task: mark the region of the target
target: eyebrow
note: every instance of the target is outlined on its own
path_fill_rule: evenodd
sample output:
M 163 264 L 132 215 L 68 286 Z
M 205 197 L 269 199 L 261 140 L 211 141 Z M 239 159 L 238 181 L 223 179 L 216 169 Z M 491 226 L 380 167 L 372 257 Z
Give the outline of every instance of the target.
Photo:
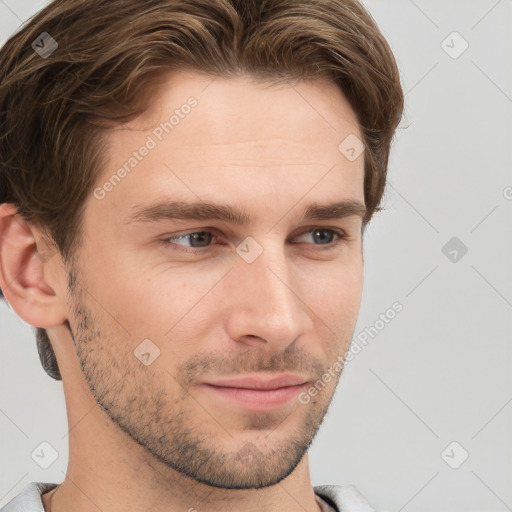
M 124 219 L 124 224 L 143 223 L 149 223 L 164 220 L 215 220 L 237 225 L 248 226 L 253 220 L 246 210 L 229 205 L 206 202 L 160 201 L 152 204 L 137 204 L 130 209 L 130 214 Z M 343 200 L 337 202 L 325 204 L 312 203 L 303 209 L 302 216 L 303 220 L 320 220 L 339 219 L 351 216 L 359 216 L 364 220 L 368 211 L 364 204 L 357 200 Z

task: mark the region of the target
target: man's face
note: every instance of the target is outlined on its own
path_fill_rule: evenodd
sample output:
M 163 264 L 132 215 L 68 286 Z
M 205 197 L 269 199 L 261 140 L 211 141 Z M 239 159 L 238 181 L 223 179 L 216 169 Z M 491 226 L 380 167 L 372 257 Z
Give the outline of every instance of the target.
M 304 456 L 326 413 L 341 372 L 329 380 L 322 378 L 350 345 L 359 309 L 363 279 L 361 217 L 355 214 L 339 218 L 305 218 L 305 207 L 347 201 L 364 203 L 363 157 L 348 160 L 337 147 L 350 133 L 362 138 L 354 113 L 335 85 L 324 81 L 274 86 L 245 78 L 215 79 L 190 72 L 175 73 L 144 116 L 109 133 L 110 159 L 96 189 L 85 204 L 83 246 L 70 276 L 69 322 L 84 374 L 94 397 L 114 423 L 161 463 L 208 485 L 226 488 L 253 488 L 276 484 L 291 473 Z M 251 374 L 266 378 L 285 373 L 297 376 L 308 383 L 280 392 L 245 392 L 208 386 L 223 379 Z M 144 208 L 176 202 L 214 204 L 239 210 L 248 218 L 246 224 L 214 219 L 215 207 L 205 219 L 179 219 L 164 215 L 166 208 Z M 316 383 L 319 390 L 307 403 L 297 397 Z M 161 124 L 174 115 L 165 131 Z

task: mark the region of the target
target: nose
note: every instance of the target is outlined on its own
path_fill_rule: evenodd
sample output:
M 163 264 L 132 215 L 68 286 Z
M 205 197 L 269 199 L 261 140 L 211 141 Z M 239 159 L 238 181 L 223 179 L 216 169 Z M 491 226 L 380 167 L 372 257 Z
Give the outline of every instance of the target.
M 269 351 L 278 352 L 283 350 L 312 328 L 312 320 L 308 309 L 304 276 L 286 261 L 284 247 L 270 249 L 266 247 L 253 263 L 246 262 L 241 258 L 237 258 L 235 265 L 224 285 L 228 288 L 222 291 L 226 296 L 225 325 L 230 338 L 251 347 L 261 347 L 265 344 Z

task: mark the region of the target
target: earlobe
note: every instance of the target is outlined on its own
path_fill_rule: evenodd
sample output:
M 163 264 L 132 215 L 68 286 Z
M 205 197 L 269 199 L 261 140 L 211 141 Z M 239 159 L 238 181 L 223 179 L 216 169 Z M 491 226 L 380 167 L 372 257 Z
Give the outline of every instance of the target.
M 67 318 L 60 298 L 45 279 L 45 266 L 49 266 L 49 253 L 47 245 L 42 240 L 36 240 L 38 231 L 23 220 L 17 213 L 16 205 L 4 203 L 0 205 L 0 286 L 6 299 L 14 311 L 26 322 L 35 327 L 45 328 L 62 324 Z

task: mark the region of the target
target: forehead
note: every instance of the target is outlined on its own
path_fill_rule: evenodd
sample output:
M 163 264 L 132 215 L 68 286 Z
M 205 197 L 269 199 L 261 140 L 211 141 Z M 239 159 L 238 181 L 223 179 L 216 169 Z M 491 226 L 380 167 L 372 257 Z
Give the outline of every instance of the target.
M 341 91 L 335 84 L 324 79 L 273 84 L 244 75 L 230 78 L 215 77 L 192 71 L 181 71 L 168 76 L 145 113 L 136 119 L 112 130 L 107 135 L 111 158 L 99 182 L 99 186 L 124 166 L 123 179 L 108 195 L 109 202 L 115 199 L 119 206 L 140 202 L 145 193 L 148 198 L 164 191 L 173 194 L 199 196 L 207 191 L 232 195 L 235 189 L 241 193 L 239 200 L 265 194 L 270 201 L 273 192 L 284 200 L 287 192 L 299 199 L 298 195 L 322 181 L 316 188 L 320 194 L 343 191 L 344 197 L 363 200 L 364 155 L 353 161 L 346 158 L 339 149 L 340 143 L 349 136 L 362 138 L 356 115 Z M 145 146 L 151 149 L 136 155 Z M 328 173 L 328 179 L 321 178 Z
M 339 87 L 327 79 L 290 82 L 282 79 L 277 83 L 262 80 L 246 75 L 228 78 L 209 75 L 190 70 L 183 70 L 160 78 L 161 84 L 147 110 L 136 119 L 109 132 L 111 141 L 122 145 L 137 137 L 137 131 L 150 131 L 165 122 L 173 137 L 165 137 L 168 144 L 177 143 L 198 146 L 228 143 L 248 146 L 264 141 L 266 147 L 283 142 L 296 142 L 304 145 L 327 146 L 337 145 L 345 136 L 352 133 L 362 139 L 356 116 Z

